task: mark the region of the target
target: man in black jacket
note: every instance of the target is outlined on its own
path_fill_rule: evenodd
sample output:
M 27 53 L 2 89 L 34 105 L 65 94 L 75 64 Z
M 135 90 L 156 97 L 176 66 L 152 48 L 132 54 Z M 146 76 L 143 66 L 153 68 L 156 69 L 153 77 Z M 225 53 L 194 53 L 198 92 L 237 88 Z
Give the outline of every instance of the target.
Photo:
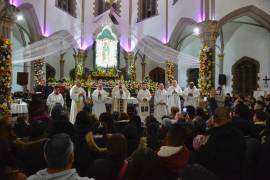
M 246 147 L 244 138 L 242 134 L 238 129 L 234 127 L 230 121 L 229 116 L 229 110 L 225 108 L 221 107 L 216 109 L 212 121 L 214 127 L 208 131 L 206 136 L 201 136 L 198 142 L 199 146 L 196 147 L 197 151 L 195 154 L 196 158 L 196 162 L 204 166 L 208 169 L 213 172 L 217 175 L 223 180 L 232 180 L 236 179 L 239 180 L 241 176 L 241 172 L 245 155 Z M 194 142 L 196 144 L 196 137 Z

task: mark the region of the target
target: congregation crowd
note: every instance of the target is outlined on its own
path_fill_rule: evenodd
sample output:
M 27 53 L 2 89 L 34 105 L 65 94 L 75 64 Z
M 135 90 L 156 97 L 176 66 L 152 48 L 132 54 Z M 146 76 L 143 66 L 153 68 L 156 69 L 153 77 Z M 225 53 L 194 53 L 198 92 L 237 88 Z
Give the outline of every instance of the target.
M 23 116 L 19 117 L 14 124 L 8 114 L 0 120 L 0 179 L 7 180 L 19 180 L 23 179 L 36 180 L 80 180 L 94 179 L 99 180 L 146 180 L 150 179 L 161 180 L 205 180 L 251 180 L 255 179 L 264 180 L 270 179 L 269 163 L 270 159 L 270 96 L 258 98 L 234 96 L 226 95 L 224 107 L 213 106 L 215 99 L 208 98 L 208 108 L 187 106 L 185 111 L 175 107 L 171 107 L 169 115 L 162 117 L 161 121 L 149 114 L 142 123 L 140 115 L 115 112 L 111 113 L 107 112 L 102 113 L 98 118 L 85 108 L 77 114 L 74 125 L 69 120 L 69 116 L 62 108 L 61 104 L 56 104 L 49 114 L 46 106 L 37 103 L 40 107 L 34 118 L 29 119 Z

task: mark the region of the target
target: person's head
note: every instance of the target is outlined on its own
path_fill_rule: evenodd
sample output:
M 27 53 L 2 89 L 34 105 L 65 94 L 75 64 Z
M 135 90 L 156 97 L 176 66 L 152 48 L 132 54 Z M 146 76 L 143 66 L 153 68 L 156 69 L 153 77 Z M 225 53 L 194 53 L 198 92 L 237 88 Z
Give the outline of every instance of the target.
M 147 84 L 145 83 L 142 84 L 142 89 L 145 90 L 147 89 Z
M 264 111 L 265 107 L 265 103 L 262 101 L 256 101 L 254 108 L 255 111 Z
M 176 113 L 180 111 L 178 107 L 173 106 L 172 108 L 171 106 L 171 114 L 174 118 L 176 114 Z
M 49 133 L 48 132 L 49 137 L 51 137 L 57 134 L 64 133 L 70 136 L 70 137 L 72 140 L 75 136 L 75 130 L 73 125 L 70 121 L 66 120 L 58 120 L 60 121 L 53 122 L 50 128 Z
M 214 174 L 208 170 L 204 167 L 198 164 L 190 164 L 192 165 L 188 165 L 184 168 L 179 177 L 179 180 L 196 180 L 200 179 L 209 180 L 219 180 L 219 178 Z
M 122 88 L 123 84 L 123 83 L 120 79 L 118 82 L 118 87 L 121 88 Z
M 129 120 L 129 117 L 127 113 L 120 113 L 119 118 L 119 120 Z
M 101 90 L 103 89 L 103 85 L 102 81 L 99 81 L 98 85 L 98 89 Z
M 76 117 L 75 124 L 77 126 L 79 126 L 89 129 L 92 127 L 95 122 L 94 120 L 96 119 L 92 119 L 88 113 L 84 111 L 80 111 L 77 115 Z
M 167 145 L 169 146 L 178 147 L 184 144 L 188 136 L 188 132 L 187 129 L 186 124 L 182 123 L 176 123 L 172 124 L 167 134 L 167 140 L 168 138 Z
M 159 123 L 156 118 L 152 115 L 150 115 L 145 118 L 145 123 L 146 127 L 151 123 L 155 123 L 159 124 Z
M 256 122 L 265 122 L 267 118 L 267 117 L 266 113 L 262 111 L 258 111 L 257 113 L 256 111 L 253 117 L 253 121 Z
M 62 170 L 71 169 L 74 161 L 74 146 L 70 138 L 67 134 L 57 134 L 53 136 L 45 143 L 44 148 L 44 157 L 46 161 L 48 169 Z
M 172 80 L 172 86 L 175 87 L 177 86 L 177 81 L 176 80 Z
M 190 81 L 189 86 L 192 90 L 194 86 L 194 84 L 195 83 L 191 82 Z
M 230 112 L 228 108 L 222 107 L 218 107 L 215 111 L 213 117 L 213 122 L 215 127 L 221 126 L 229 122 L 230 122 Z
M 108 153 L 109 157 L 116 162 L 123 162 L 127 156 L 127 142 L 125 136 L 121 134 L 112 134 L 112 135 L 108 137 L 108 145 L 107 143 Z
M 158 90 L 163 90 L 164 88 L 164 84 L 163 83 L 159 83 L 158 88 L 160 89 Z
M 60 92 L 60 90 L 59 86 L 55 86 L 54 88 L 54 92 L 57 96 Z
M 128 156 L 129 156 L 137 149 L 140 142 L 140 138 L 138 134 L 137 128 L 134 125 L 130 124 L 129 124 L 124 127 L 123 132 L 122 132 L 125 137 L 127 141 L 128 147 Z
M 51 111 L 51 119 L 54 120 L 58 120 L 59 118 L 59 117 L 63 111 L 63 107 L 62 106 L 60 103 L 56 103 L 53 107 Z
M 196 109 L 192 106 L 187 106 L 186 109 L 187 109 L 187 113 L 189 116 L 191 120 L 195 117 L 196 113 Z
M 81 87 L 81 83 L 78 79 L 76 82 L 76 86 L 79 87 Z
M 112 114 L 108 112 L 103 112 L 105 113 L 100 114 L 99 119 L 99 121 L 105 125 L 108 131 L 108 133 L 112 133 L 113 131 L 113 118 Z
M 130 119 L 130 122 L 129 123 L 135 126 L 139 135 L 141 135 L 143 130 L 142 125 L 141 119 L 139 115 L 132 115 Z
M 237 104 L 235 107 L 234 111 L 234 115 L 235 117 L 244 119 L 248 120 L 250 115 L 250 111 L 248 106 L 244 104 L 240 103 L 241 104 Z
M 96 122 L 92 127 L 91 129 L 93 133 L 93 134 L 98 135 L 105 135 L 103 136 L 107 135 L 107 131 L 108 133 L 106 126 L 101 122 Z

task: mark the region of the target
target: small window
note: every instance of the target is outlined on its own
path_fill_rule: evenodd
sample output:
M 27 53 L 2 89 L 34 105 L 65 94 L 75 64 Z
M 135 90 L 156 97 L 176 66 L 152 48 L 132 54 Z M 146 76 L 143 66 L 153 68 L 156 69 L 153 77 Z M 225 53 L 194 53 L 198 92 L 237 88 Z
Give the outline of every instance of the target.
M 94 7 L 94 15 L 97 16 L 103 13 L 108 10 L 112 7 L 115 9 L 117 14 L 120 15 L 121 0 L 95 0 L 94 5 L 95 9 Z
M 139 15 L 138 13 L 138 21 L 141 21 L 147 18 L 154 16 L 158 14 L 157 7 L 157 1 L 159 0 L 139 0 L 138 11 Z
M 75 17 L 76 17 L 76 0 L 56 0 L 56 6 L 61 9 L 65 11 L 71 15 Z

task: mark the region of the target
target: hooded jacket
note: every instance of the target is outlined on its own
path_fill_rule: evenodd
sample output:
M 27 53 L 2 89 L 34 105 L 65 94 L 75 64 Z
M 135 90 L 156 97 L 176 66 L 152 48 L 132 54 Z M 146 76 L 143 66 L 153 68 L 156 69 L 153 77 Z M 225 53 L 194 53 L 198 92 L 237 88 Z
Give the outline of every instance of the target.
M 36 174 L 29 177 L 28 180 L 94 180 L 93 178 L 89 179 L 88 177 L 80 177 L 77 173 L 75 169 L 65 170 L 67 171 L 62 171 L 57 173 L 49 174 L 47 171 L 47 169 L 45 169 L 38 171 Z

